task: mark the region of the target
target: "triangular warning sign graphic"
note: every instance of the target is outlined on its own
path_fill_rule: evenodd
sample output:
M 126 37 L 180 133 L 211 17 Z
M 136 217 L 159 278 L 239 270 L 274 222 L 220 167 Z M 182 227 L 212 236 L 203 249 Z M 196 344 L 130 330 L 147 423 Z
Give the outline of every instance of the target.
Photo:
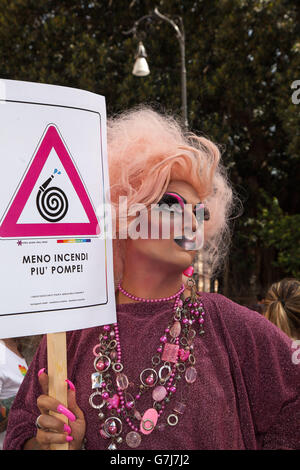
M 56 236 L 100 235 L 100 228 L 96 215 L 86 190 L 70 155 L 62 139 L 56 126 L 51 123 L 47 128 L 30 166 L 16 194 L 0 227 L 0 237 L 5 238 L 39 237 Z M 87 221 L 82 223 L 77 221 L 66 223 L 64 221 L 69 205 L 68 199 L 64 192 L 52 180 L 57 169 L 54 170 L 54 174 L 50 176 L 38 189 L 36 197 L 36 209 L 39 213 L 42 219 L 42 223 L 18 223 L 21 214 L 34 188 L 46 162 L 50 154 L 54 150 L 69 180 L 75 191 L 87 217 Z M 50 205 L 47 209 L 47 203 Z

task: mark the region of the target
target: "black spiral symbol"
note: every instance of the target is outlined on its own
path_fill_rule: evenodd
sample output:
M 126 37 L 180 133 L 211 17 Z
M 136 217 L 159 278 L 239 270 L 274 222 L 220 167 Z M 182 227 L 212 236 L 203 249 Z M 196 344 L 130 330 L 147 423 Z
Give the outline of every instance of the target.
M 50 222 L 57 222 L 64 218 L 67 212 L 68 208 L 68 200 L 64 192 L 59 188 L 54 186 L 47 188 L 52 179 L 55 176 L 53 175 L 44 182 L 40 187 L 36 198 L 36 202 L 37 208 L 41 216 L 46 220 Z

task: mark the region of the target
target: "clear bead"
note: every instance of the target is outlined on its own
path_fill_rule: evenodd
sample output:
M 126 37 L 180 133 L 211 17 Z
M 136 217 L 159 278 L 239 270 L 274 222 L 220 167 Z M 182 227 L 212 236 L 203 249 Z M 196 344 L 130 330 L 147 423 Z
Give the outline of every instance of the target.
M 126 435 L 126 442 L 129 447 L 134 448 L 138 447 L 140 445 L 141 441 L 141 435 L 133 430 Z
M 117 374 L 116 381 L 118 387 L 122 390 L 124 390 L 128 388 L 129 383 L 128 379 L 126 375 L 122 373 L 118 373 L 120 374 Z
M 173 408 L 173 412 L 174 411 L 179 414 L 183 414 L 185 410 L 186 406 L 184 403 L 180 402 L 176 402 Z
M 192 366 L 187 368 L 185 374 L 185 378 L 186 382 L 190 384 L 194 383 L 197 377 L 197 369 L 196 371 L 195 367 Z
M 167 391 L 165 387 L 161 385 L 155 387 L 152 393 L 152 397 L 154 401 L 159 402 L 163 400 L 166 396 L 167 395 Z
M 172 337 L 175 338 L 179 336 L 181 331 L 181 325 L 179 321 L 175 321 L 170 329 L 170 332 L 169 332 Z
M 108 446 L 108 450 L 116 450 L 117 448 L 117 446 L 113 443 L 112 443 Z

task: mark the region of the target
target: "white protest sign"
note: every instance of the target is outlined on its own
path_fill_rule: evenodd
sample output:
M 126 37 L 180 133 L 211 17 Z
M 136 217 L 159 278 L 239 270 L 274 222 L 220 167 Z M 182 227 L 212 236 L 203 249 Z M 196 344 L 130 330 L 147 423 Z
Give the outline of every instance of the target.
M 0 317 L 0 338 L 13 337 L 65 331 L 87 328 L 116 321 L 113 270 L 112 241 L 106 235 L 111 226 L 109 203 L 106 198 L 109 193 L 109 184 L 106 141 L 106 110 L 104 97 L 88 92 L 66 87 L 8 80 L 0 80 Z

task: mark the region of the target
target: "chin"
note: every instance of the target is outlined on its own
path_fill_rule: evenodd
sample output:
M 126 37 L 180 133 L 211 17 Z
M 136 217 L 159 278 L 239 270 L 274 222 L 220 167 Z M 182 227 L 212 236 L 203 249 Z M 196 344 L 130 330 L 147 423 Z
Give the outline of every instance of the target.
M 175 242 L 176 248 L 176 254 L 178 254 L 178 258 L 174 256 L 174 261 L 180 257 L 181 261 L 182 259 L 182 263 L 183 269 L 184 269 L 193 263 L 194 260 L 197 254 L 197 250 L 187 250 L 181 247 L 179 247 Z

